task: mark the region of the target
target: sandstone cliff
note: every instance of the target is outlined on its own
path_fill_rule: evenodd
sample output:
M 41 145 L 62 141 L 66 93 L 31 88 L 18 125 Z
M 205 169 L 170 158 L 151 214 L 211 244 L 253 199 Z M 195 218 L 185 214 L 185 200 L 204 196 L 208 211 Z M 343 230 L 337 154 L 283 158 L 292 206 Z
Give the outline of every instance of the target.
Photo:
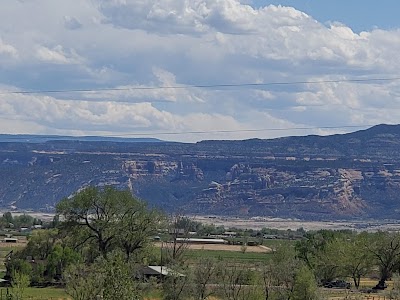
M 344 135 L 293 137 L 270 140 L 222 141 L 207 141 L 191 144 L 153 142 L 134 142 L 59 140 L 42 140 L 27 142 L 0 141 L 0 206 L 7 207 L 42 209 L 51 209 L 61 198 L 69 196 L 88 185 L 111 185 L 131 189 L 133 193 L 155 205 L 168 210 L 177 210 L 199 214 L 220 214 L 225 215 L 293 217 L 309 219 L 362 218 L 366 217 L 383 218 L 399 218 L 400 202 L 398 198 L 400 191 L 400 126 L 380 125 L 367 130 Z

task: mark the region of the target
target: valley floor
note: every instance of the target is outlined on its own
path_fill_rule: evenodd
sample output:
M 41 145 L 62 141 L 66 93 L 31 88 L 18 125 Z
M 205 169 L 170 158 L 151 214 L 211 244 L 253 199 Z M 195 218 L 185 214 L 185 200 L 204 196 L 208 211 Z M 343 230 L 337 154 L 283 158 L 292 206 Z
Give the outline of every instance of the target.
M 197 215 L 195 216 L 191 216 L 194 220 L 206 224 L 213 224 L 216 226 L 223 226 L 226 228 L 230 228 L 234 227 L 244 229 L 249 229 L 260 230 L 265 227 L 266 228 L 286 230 L 288 229 L 293 230 L 301 228 L 305 229 L 306 231 L 323 229 L 336 230 L 341 230 L 346 229 L 358 231 L 368 231 L 372 232 L 381 231 L 400 231 L 400 220 L 353 220 L 355 221 L 348 220 L 326 221 L 307 221 L 296 219 L 286 219 L 262 217 L 244 218 L 220 216 L 205 216 Z

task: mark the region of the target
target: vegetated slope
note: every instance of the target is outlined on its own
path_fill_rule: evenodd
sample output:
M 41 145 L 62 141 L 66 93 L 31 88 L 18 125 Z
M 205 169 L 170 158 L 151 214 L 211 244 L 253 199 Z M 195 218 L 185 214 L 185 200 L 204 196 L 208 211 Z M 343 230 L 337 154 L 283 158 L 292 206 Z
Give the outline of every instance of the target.
M 307 219 L 327 219 L 364 217 L 387 218 L 398 218 L 400 186 L 400 125 L 379 125 L 366 130 L 343 135 L 323 136 L 290 137 L 268 140 L 253 139 L 242 141 L 205 141 L 194 144 L 174 143 L 150 140 L 146 142 L 92 141 L 73 139 L 32 139 L 28 142 L 11 141 L 0 142 L 0 205 L 7 207 L 42 209 L 51 209 L 61 198 L 69 196 L 88 185 L 114 185 L 120 188 L 129 188 L 138 196 L 164 209 L 202 214 L 208 213 L 226 215 L 295 217 Z

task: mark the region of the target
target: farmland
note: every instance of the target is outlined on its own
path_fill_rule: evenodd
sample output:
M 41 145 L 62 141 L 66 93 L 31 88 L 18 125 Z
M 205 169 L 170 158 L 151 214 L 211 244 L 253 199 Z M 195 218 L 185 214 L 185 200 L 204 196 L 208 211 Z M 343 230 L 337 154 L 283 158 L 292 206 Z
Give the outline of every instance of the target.
M 24 299 L 29 300 L 71 300 L 71 297 L 66 293 L 64 289 L 51 287 L 43 288 L 42 288 L 29 287 L 25 289 L 24 294 L 25 295 Z M 6 300 L 7 295 L 7 291 L 10 292 L 12 288 L 0 288 L 0 300 Z
M 235 245 L 201 244 L 190 244 L 186 250 L 185 256 L 189 264 L 190 268 L 195 268 L 196 264 L 203 259 L 213 259 L 225 262 L 227 266 L 239 265 L 254 268 L 258 268 L 272 259 L 272 250 L 280 247 L 293 248 L 295 241 L 278 239 L 272 240 L 263 240 L 264 246 L 249 246 L 243 252 L 243 246 Z M 329 300 L 378 300 L 389 299 L 389 291 L 371 294 L 361 293 L 353 289 L 349 290 L 318 288 L 320 295 Z M 51 299 L 55 300 L 66 299 L 71 299 L 63 288 L 45 287 L 47 288 L 32 288 L 25 288 L 25 299 L 32 300 L 38 300 Z M 2 243 L 0 247 L 0 259 L 2 259 L 12 250 L 16 251 L 22 249 L 26 246 L 26 241 L 22 237 L 20 242 L 16 244 L 8 244 Z M 144 292 L 145 299 L 158 300 L 163 299 L 161 285 L 155 285 L 153 289 L 149 289 Z M 365 278 L 361 281 L 360 289 L 370 289 L 376 284 L 376 280 Z M 0 300 L 5 299 L 7 292 L 7 288 L 0 288 Z M 223 299 L 223 297 L 214 296 L 212 299 L 216 300 Z M 155 243 L 156 248 L 161 249 L 161 243 Z M 393 285 L 392 281 L 387 282 L 390 289 Z
M 329 230 L 307 231 L 302 228 L 282 230 L 266 228 L 260 230 L 224 227 L 219 225 L 200 223 L 181 215 L 167 217 L 157 211 L 148 208 L 129 193 L 108 187 L 103 190 L 90 188 L 70 199 L 63 199 L 58 208 L 62 218 L 56 217 L 46 224 L 37 224 L 38 220 L 23 215 L 16 217 L 6 213 L 0 219 L 1 224 L 10 244 L 4 243 L 0 251 L 6 270 L 6 279 L 11 279 L 12 286 L 9 290 L 13 297 L 24 290 L 25 298 L 37 299 L 37 293 L 42 299 L 61 298 L 77 293 L 71 298 L 91 300 L 102 294 L 107 299 L 107 295 L 125 293 L 117 299 L 131 299 L 131 295 L 146 296 L 151 299 L 198 299 L 197 295 L 212 295 L 215 300 L 259 300 L 270 294 L 270 299 L 302 300 L 303 293 L 307 293 L 310 299 L 322 298 L 339 300 L 352 297 L 377 296 L 389 297 L 393 289 L 400 292 L 395 276 L 396 269 L 400 264 L 400 234 L 393 232 L 360 232 L 349 230 Z M 351 290 L 342 290 L 343 286 L 335 285 L 336 288 L 322 288 L 344 281 L 353 283 Z M 17 236 L 22 231 L 30 237 Z
M 215 251 L 239 252 L 265 253 L 269 253 L 272 252 L 272 249 L 268 247 L 264 246 L 248 246 L 244 248 L 242 248 L 244 247 L 239 245 L 219 244 L 205 244 L 207 243 L 199 244 L 194 243 L 192 244 L 188 244 L 187 247 L 189 251 L 194 250 Z M 161 248 L 161 243 L 155 243 L 155 247 Z

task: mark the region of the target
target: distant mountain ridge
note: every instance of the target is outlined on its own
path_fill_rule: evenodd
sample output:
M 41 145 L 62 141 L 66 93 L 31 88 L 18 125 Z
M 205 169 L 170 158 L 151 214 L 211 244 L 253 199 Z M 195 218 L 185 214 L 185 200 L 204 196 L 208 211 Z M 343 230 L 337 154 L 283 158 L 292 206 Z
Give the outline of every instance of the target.
M 342 135 L 320 136 L 286 137 L 268 140 L 254 139 L 239 141 L 204 141 L 196 143 L 175 143 L 149 139 L 130 139 L 91 137 L 26 136 L 0 135 L 0 206 L 7 208 L 11 207 L 48 210 L 61 199 L 88 185 L 113 185 L 119 188 L 129 189 L 136 195 L 155 205 L 170 211 L 178 210 L 190 213 L 248 216 L 292 217 L 306 219 L 386 218 L 400 219 L 400 125 L 379 125 L 368 129 Z
M 0 134 L 0 142 L 9 142 L 32 143 L 40 143 L 52 141 L 66 141 L 99 142 L 99 141 L 106 142 L 129 142 L 127 143 L 136 142 L 141 142 L 139 143 L 150 142 L 152 143 L 157 142 L 165 142 L 155 138 L 132 138 L 122 137 L 100 136 L 69 136 L 47 135 L 40 135 L 18 134 Z

